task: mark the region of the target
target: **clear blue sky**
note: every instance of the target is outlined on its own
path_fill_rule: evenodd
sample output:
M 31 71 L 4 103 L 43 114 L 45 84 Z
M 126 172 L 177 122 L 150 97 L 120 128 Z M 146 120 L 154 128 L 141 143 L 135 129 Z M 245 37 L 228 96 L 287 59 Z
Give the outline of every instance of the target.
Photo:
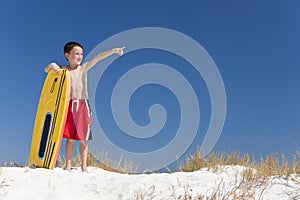
M 178 31 L 192 38 L 204 47 L 216 64 L 223 79 L 226 91 L 227 101 L 226 121 L 221 135 L 213 151 L 229 151 L 236 150 L 256 156 L 262 156 L 276 152 L 282 152 L 291 157 L 300 147 L 300 77 L 300 25 L 300 3 L 296 1 L 239 1 L 235 0 L 225 1 L 115 1 L 52 1 L 46 2 L 27 0 L 29 1 L 5 0 L 0 2 L 0 27 L 1 86 L 0 145 L 0 164 L 7 160 L 16 160 L 23 163 L 28 159 L 35 114 L 42 85 L 46 75 L 43 70 L 47 64 L 54 61 L 60 64 L 66 64 L 62 50 L 64 43 L 75 40 L 83 44 L 86 55 L 101 42 L 114 35 L 130 29 L 144 27 L 162 27 Z M 135 93 L 135 101 L 142 102 L 146 99 L 152 99 L 148 104 L 164 101 L 163 94 L 161 99 L 154 99 L 156 85 L 148 87 L 144 87 L 142 93 Z M 118 141 L 119 145 L 134 148 L 134 144 L 142 151 L 142 147 L 150 149 L 164 144 L 154 143 L 133 143 L 112 134 L 111 139 Z M 142 55 L 143 51 L 124 55 L 123 62 L 135 60 L 143 62 L 151 62 L 150 56 Z M 139 124 L 147 123 L 137 113 L 148 110 L 138 103 L 137 108 L 133 110 L 132 116 Z M 209 119 L 209 102 L 199 107 L 204 111 L 202 122 L 207 124 Z M 155 51 L 156 58 L 153 62 L 163 62 L 172 63 L 172 55 L 165 55 L 166 61 Z M 178 114 L 178 105 L 174 99 L 169 106 L 172 116 Z M 105 129 L 113 128 L 111 116 L 104 114 L 103 122 L 107 121 Z M 174 122 L 167 123 L 167 129 L 177 128 L 179 118 L 173 117 Z M 188 152 L 195 150 L 197 143 L 204 137 L 199 134 L 199 139 L 193 143 Z M 117 68 L 112 67 L 108 74 L 121 73 Z M 202 102 L 209 100 L 209 94 L 204 95 Z M 173 136 L 166 134 L 166 138 L 159 138 L 163 141 Z M 194 73 L 184 69 L 183 73 Z M 107 108 L 99 106 L 101 112 Z M 100 89 L 98 96 L 102 97 Z M 201 129 L 206 130 L 206 124 Z

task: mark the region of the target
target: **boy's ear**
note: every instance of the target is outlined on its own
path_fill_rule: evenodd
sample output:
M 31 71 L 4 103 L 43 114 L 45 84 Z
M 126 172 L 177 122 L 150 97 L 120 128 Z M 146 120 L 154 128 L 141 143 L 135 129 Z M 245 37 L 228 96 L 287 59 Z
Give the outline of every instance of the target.
M 69 58 L 70 54 L 68 53 L 64 53 L 65 58 L 68 60 L 69 60 Z

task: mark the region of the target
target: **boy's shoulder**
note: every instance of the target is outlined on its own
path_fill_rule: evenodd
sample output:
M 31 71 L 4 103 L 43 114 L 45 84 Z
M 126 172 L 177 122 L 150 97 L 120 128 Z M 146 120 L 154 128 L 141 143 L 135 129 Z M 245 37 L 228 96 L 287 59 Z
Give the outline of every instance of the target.
M 59 67 L 62 69 L 68 69 L 68 66 L 63 65 Z

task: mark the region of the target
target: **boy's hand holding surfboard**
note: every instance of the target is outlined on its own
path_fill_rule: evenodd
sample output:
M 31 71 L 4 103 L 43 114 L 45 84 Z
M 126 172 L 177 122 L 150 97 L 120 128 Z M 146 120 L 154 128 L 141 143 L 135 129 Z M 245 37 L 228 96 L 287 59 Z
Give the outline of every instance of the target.
M 51 63 L 45 68 L 45 72 L 47 72 L 47 73 L 52 69 L 55 74 L 61 69 L 56 63 Z

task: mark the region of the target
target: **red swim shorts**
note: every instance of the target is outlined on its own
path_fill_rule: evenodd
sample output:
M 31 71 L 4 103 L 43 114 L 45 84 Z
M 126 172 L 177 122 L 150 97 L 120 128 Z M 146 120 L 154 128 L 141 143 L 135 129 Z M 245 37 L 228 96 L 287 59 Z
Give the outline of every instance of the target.
M 76 140 L 91 140 L 92 138 L 90 126 L 91 126 L 91 112 L 88 100 L 86 99 L 69 99 L 69 104 L 66 122 L 63 137 L 66 138 Z

